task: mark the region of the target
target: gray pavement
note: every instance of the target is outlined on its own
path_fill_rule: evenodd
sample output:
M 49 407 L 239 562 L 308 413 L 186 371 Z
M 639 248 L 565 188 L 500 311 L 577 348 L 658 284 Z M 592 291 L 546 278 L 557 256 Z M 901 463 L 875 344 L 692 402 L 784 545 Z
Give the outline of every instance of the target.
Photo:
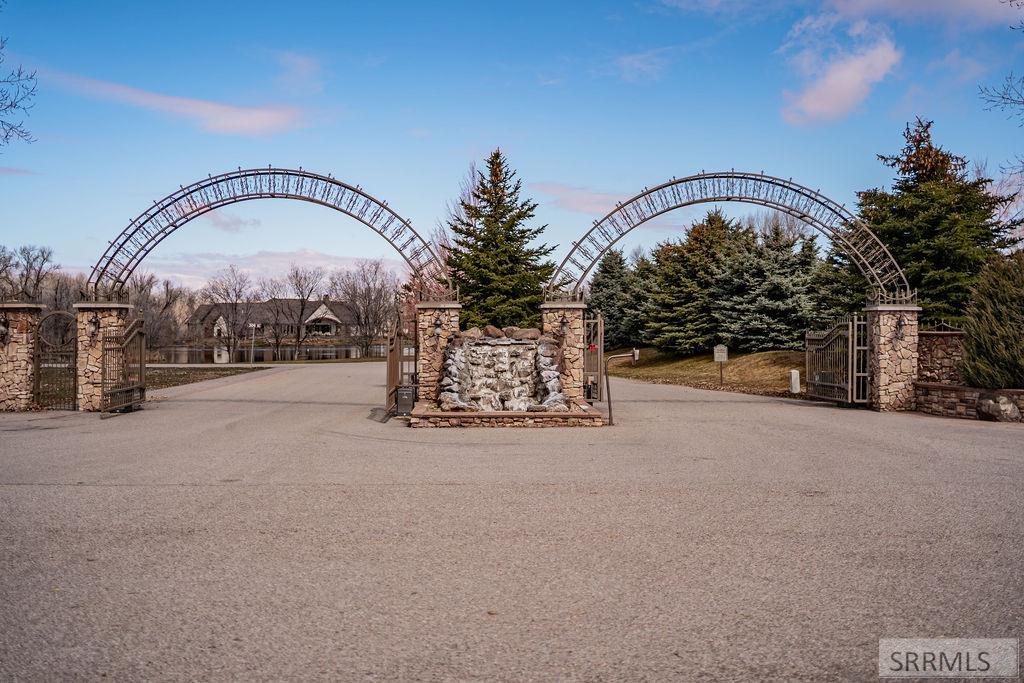
M 598 429 L 412 430 L 367 419 L 384 394 L 382 364 L 286 366 L 158 392 L 144 412 L 107 419 L 72 412 L 0 416 L 0 679 L 102 678 L 129 679 L 876 680 L 878 638 L 922 636 L 1022 637 L 1024 630 L 1024 427 L 840 409 L 795 401 L 614 381 L 617 426 Z

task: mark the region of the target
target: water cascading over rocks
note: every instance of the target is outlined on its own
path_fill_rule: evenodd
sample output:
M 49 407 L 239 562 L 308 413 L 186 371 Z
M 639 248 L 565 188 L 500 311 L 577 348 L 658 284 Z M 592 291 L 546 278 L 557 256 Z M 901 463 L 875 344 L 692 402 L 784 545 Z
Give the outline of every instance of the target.
M 489 325 L 482 331 L 474 327 L 461 333 L 448 344 L 445 354 L 438 406 L 445 411 L 495 411 L 566 412 L 569 407 L 562 390 L 558 366 L 559 344 L 555 339 L 541 336 L 541 332 L 534 328 L 521 329 L 513 327 L 501 329 Z

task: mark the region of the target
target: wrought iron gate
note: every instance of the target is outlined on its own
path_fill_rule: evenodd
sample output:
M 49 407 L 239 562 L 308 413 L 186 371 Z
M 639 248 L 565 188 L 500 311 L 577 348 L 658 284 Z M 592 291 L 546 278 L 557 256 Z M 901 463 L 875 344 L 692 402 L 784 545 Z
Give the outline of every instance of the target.
M 590 401 L 603 401 L 604 345 L 604 325 L 603 318 L 599 315 L 595 318 L 584 320 L 584 398 Z
M 54 311 L 42 317 L 38 323 L 34 359 L 34 377 L 33 384 L 34 402 L 39 408 L 61 410 L 76 410 L 77 406 L 77 333 L 76 320 L 73 314 L 61 311 Z
M 807 394 L 815 398 L 852 404 L 868 404 L 869 369 L 868 364 L 868 333 L 866 320 L 860 316 L 851 316 L 836 323 L 829 329 L 822 331 L 808 331 L 805 336 L 806 348 L 806 380 Z
M 387 414 L 408 415 L 417 399 L 418 386 L 416 322 L 399 319 L 396 323 L 394 332 L 389 338 L 387 364 L 387 382 L 386 407 Z
M 101 412 L 106 413 L 138 409 L 145 400 L 146 379 L 145 374 L 145 359 L 146 349 L 145 336 L 142 319 L 136 319 L 123 329 L 106 330 L 103 334 L 102 343 L 102 389 Z

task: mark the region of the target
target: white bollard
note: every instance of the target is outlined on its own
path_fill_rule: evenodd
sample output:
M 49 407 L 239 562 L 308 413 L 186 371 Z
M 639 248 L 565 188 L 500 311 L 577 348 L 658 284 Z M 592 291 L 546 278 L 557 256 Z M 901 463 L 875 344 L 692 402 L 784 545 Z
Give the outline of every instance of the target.
M 801 390 L 800 387 L 800 371 L 795 369 L 790 371 L 790 386 L 789 391 L 793 394 L 799 394 Z

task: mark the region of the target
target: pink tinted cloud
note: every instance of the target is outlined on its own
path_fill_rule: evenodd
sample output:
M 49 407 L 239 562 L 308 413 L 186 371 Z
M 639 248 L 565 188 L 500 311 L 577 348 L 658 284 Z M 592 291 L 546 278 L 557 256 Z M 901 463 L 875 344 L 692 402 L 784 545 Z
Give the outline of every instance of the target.
M 13 176 L 36 175 L 34 171 L 28 169 L 16 167 L 0 167 L 0 176 Z
M 267 135 L 296 128 L 302 126 L 302 112 L 296 107 L 280 105 L 253 107 L 238 106 L 205 100 L 161 94 L 116 83 L 56 72 L 40 72 L 46 78 L 66 88 L 97 99 L 119 102 L 155 111 L 166 113 L 191 122 L 208 132 L 236 135 L 256 136 Z
M 787 94 L 788 103 L 782 111 L 786 122 L 799 125 L 840 119 L 850 113 L 870 95 L 872 87 L 884 79 L 902 59 L 902 53 L 890 39 L 884 38 L 874 44 L 837 57 L 827 65 L 822 73 L 796 94 Z
M 551 204 L 558 208 L 591 216 L 602 216 L 614 209 L 617 201 L 623 200 L 627 196 L 601 192 L 556 182 L 531 183 L 531 189 L 552 198 Z
M 255 227 L 260 227 L 262 223 L 259 219 L 246 219 L 233 213 L 220 209 L 203 214 L 203 219 L 213 227 L 218 230 L 228 233 L 240 233 L 244 228 Z
M 293 251 L 259 251 L 249 254 L 232 254 L 216 252 L 182 253 L 163 255 L 155 253 L 148 258 L 143 266 L 159 276 L 170 278 L 185 285 L 195 288 L 203 286 L 211 276 L 232 264 L 254 277 L 273 277 L 285 275 L 292 263 L 300 263 L 305 266 L 320 266 L 329 271 L 353 269 L 358 263 L 367 259 L 337 256 L 310 249 L 300 249 Z M 403 278 L 408 271 L 404 261 L 386 258 L 382 260 L 386 268 Z

